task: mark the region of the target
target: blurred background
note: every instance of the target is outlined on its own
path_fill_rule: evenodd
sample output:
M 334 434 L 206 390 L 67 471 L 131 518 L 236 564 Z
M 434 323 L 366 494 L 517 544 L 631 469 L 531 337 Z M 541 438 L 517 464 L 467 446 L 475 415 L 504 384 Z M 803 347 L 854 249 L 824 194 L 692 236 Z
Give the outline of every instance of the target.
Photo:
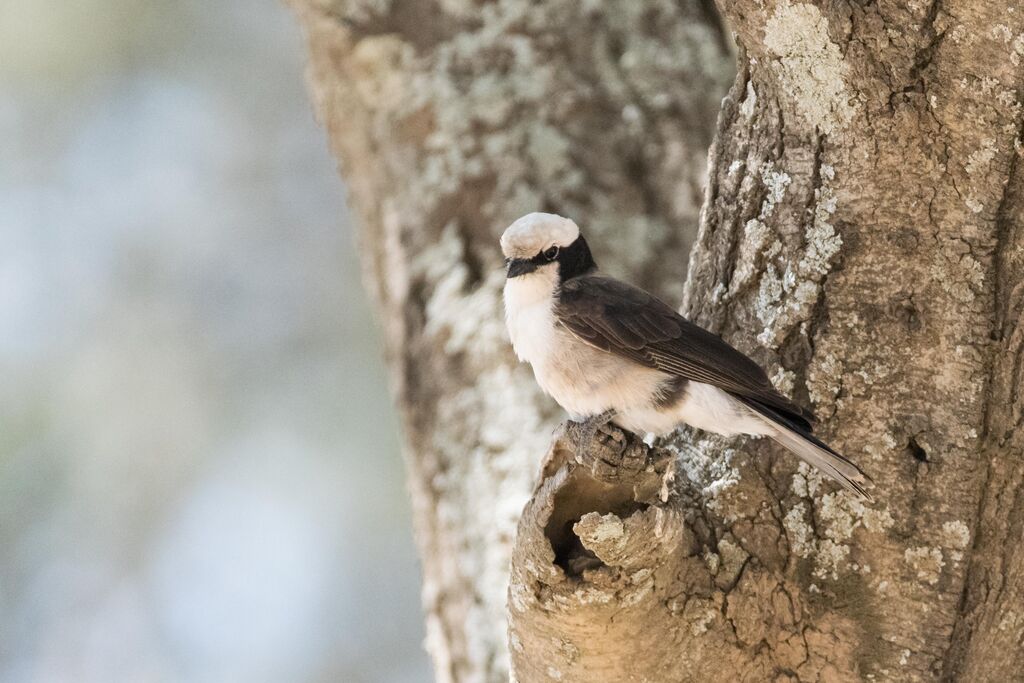
M 64 3 L 0 0 L 0 681 L 27 681 L 427 681 L 415 555 L 396 433 L 374 326 L 361 288 L 343 190 L 305 92 L 303 39 L 289 11 L 275 0 L 79 0 Z

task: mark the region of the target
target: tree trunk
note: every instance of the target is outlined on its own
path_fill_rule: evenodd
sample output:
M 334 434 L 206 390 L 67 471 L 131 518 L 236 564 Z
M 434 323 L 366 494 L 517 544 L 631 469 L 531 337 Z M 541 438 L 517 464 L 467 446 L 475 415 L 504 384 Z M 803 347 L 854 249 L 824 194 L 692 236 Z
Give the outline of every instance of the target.
M 1024 240 L 1020 137 L 1024 10 L 971 3 L 888 3 L 866 7 L 754 1 L 721 4 L 741 44 L 740 73 L 720 115 L 701 230 L 684 297 L 683 312 L 760 360 L 779 387 L 817 410 L 823 435 L 875 477 L 875 504 L 863 505 L 764 442 L 726 441 L 688 432 L 671 444 L 681 452 L 679 473 L 656 465 L 663 456 L 610 442 L 589 462 L 577 462 L 556 442 L 549 471 L 524 513 L 514 557 L 510 605 L 514 668 L 520 681 L 950 680 L 1001 681 L 1024 677 L 1024 517 L 1022 416 L 1024 412 Z M 661 475 L 662 491 L 649 480 Z
M 606 438 L 579 461 L 557 433 L 515 536 L 508 610 L 513 673 L 519 681 L 1013 680 L 1024 672 L 1024 393 L 1024 184 L 1021 177 L 1024 7 L 972 2 L 801 3 L 788 0 L 720 2 L 741 47 L 738 76 L 720 112 L 700 230 L 683 300 L 683 312 L 762 362 L 779 387 L 818 413 L 820 434 L 875 478 L 874 504 L 854 500 L 764 441 L 718 439 L 688 430 L 662 448 L 650 449 L 633 438 Z M 363 248 L 389 342 L 396 392 L 406 417 L 409 470 L 424 568 L 430 644 L 441 680 L 497 680 L 504 669 L 502 586 L 514 526 L 556 411 L 538 395 L 528 371 L 512 364 L 501 325 L 496 239 L 505 224 L 527 210 L 552 209 L 577 219 L 612 273 L 678 297 L 685 222 L 699 178 L 699 125 L 723 73 L 724 48 L 699 7 L 557 4 L 512 11 L 504 2 L 462 14 L 453 1 L 436 6 L 407 3 L 383 16 L 302 8 L 312 45 L 314 89 L 364 222 Z
M 598 245 L 596 256 L 608 270 L 678 301 L 697 222 L 714 119 L 733 72 L 733 58 L 713 8 L 700 0 L 592 3 L 562 0 L 532 5 L 508 1 L 477 5 L 450 0 L 386 2 L 292 0 L 309 37 L 313 99 L 346 175 L 351 204 L 361 220 L 360 246 L 365 275 L 383 324 L 394 393 L 403 417 L 408 478 L 423 569 L 428 646 L 439 681 L 500 681 L 508 679 L 506 596 L 512 539 L 561 411 L 537 389 L 530 370 L 514 361 L 505 331 L 500 296 L 504 278 L 498 239 L 504 228 L 523 213 L 544 209 L 575 217 Z

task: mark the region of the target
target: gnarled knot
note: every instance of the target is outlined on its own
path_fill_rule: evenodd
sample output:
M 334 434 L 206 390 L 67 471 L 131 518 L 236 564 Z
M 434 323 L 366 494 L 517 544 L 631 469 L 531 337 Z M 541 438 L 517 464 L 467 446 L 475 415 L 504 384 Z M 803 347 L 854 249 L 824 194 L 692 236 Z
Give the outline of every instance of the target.
M 648 506 L 635 511 L 623 519 L 613 513 L 603 514 L 592 512 L 585 514 L 573 526 L 574 533 L 580 540 L 582 547 L 594 555 L 602 564 L 630 571 L 648 568 L 658 562 L 679 545 L 684 533 L 678 511 L 652 506 Z
M 670 469 L 673 456 L 668 450 L 648 447 L 641 438 L 610 423 L 599 427 L 589 445 L 582 449 L 576 448 L 584 429 L 580 423 L 573 421 L 566 421 L 556 430 L 543 474 L 549 477 L 559 466 L 570 462 L 582 467 L 596 480 L 608 483 L 623 483 L 655 485 L 661 488 L 663 478 Z
M 609 424 L 601 427 L 585 447 L 580 448 L 581 425 L 568 421 L 556 431 L 539 483 L 525 515 L 541 528 L 554 556 L 549 562 L 562 569 L 565 577 L 581 577 L 585 571 L 608 566 L 623 568 L 642 567 L 656 560 L 652 555 L 666 552 L 665 544 L 677 546 L 682 523 L 672 506 L 665 505 L 673 491 L 674 455 L 665 449 L 649 447 L 637 436 Z

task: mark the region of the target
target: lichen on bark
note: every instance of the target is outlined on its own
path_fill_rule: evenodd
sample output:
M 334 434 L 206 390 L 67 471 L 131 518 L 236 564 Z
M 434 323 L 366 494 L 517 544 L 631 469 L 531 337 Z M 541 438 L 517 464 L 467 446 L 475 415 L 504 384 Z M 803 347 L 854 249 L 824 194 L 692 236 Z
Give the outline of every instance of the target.
M 310 80 L 318 114 L 328 130 L 347 182 L 350 202 L 359 217 L 362 260 L 384 330 L 394 392 L 403 414 L 408 475 L 423 566 L 429 649 L 440 681 L 498 681 L 507 678 L 505 600 L 512 536 L 558 412 L 539 392 L 529 372 L 512 357 L 504 330 L 500 298 L 502 277 L 498 235 L 512 220 L 529 211 L 548 210 L 571 216 L 585 228 L 603 267 L 678 300 L 700 202 L 706 150 L 718 101 L 732 74 L 731 57 L 715 14 L 698 1 L 644 3 L 504 0 L 480 5 L 458 0 L 411 2 L 331 0 L 292 0 L 311 42 Z
M 996 680 L 1020 668 L 1022 621 L 1010 600 L 1019 597 L 1024 574 L 1016 544 L 996 545 L 1024 521 L 994 501 L 1018 495 L 1020 396 L 1008 388 L 1020 377 L 1020 272 L 1007 269 L 1020 258 L 1019 148 L 1021 71 L 1011 69 L 1013 52 L 988 35 L 998 13 L 974 6 L 916 5 L 889 15 L 890 8 L 823 6 L 784 1 L 724 5 L 742 47 L 741 72 L 722 108 L 700 230 L 682 310 L 762 362 L 785 391 L 818 411 L 824 437 L 863 465 L 877 481 L 875 504 L 865 504 L 835 490 L 816 473 L 758 442 L 727 441 L 686 432 L 666 445 L 679 452 L 678 486 L 696 492 L 692 500 L 679 499 L 684 519 L 699 518 L 703 527 L 686 580 L 675 584 L 678 600 L 694 606 L 659 627 L 674 648 L 685 642 L 686 661 L 672 680 L 929 680 L 943 674 L 961 680 Z M 919 22 L 920 35 L 904 39 L 880 28 L 898 21 Z M 965 37 L 959 42 L 944 39 L 954 15 Z M 564 667 L 562 680 L 573 680 L 580 668 Z M 993 581 L 1003 589 L 997 596 L 984 589 Z M 601 516 L 602 526 L 615 529 L 615 520 Z M 592 654 L 577 644 L 580 662 Z
M 515 540 L 509 595 L 512 657 L 519 680 L 622 680 L 632 672 L 652 680 L 993 680 L 1022 669 L 1024 554 L 1019 545 L 1024 366 L 1021 163 L 1023 12 L 972 2 L 848 3 L 742 0 L 719 3 L 739 44 L 739 74 L 721 108 L 688 280 L 682 288 L 686 229 L 699 204 L 707 114 L 715 109 L 729 51 L 703 3 L 492 2 L 481 6 L 457 0 L 417 3 L 293 0 L 310 35 L 313 89 L 363 224 L 361 252 L 385 328 L 396 396 L 404 414 L 410 482 L 424 567 L 430 646 L 440 680 L 501 680 L 509 666 L 503 633 L 506 567 Z M 617 456 L 580 463 L 557 437 L 535 489 L 534 466 L 559 415 L 508 353 L 500 320 L 497 235 L 518 214 L 540 209 L 569 214 L 583 226 L 606 270 L 682 302 L 683 312 L 761 362 L 781 389 L 819 413 L 821 436 L 862 465 L 876 480 L 875 504 L 856 502 L 767 443 L 684 432 L 653 449 L 628 439 Z

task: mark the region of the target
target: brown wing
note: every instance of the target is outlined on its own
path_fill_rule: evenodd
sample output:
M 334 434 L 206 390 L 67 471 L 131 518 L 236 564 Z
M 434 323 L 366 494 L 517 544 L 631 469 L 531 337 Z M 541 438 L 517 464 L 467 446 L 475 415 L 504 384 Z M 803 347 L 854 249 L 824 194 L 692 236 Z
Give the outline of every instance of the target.
M 574 278 L 563 283 L 555 311 L 558 321 L 580 339 L 599 349 L 622 356 L 645 366 L 688 379 L 713 385 L 731 393 L 763 404 L 796 419 L 808 430 L 814 416 L 776 391 L 764 371 L 752 360 L 718 337 L 682 317 L 673 308 L 642 289 L 607 277 L 591 275 Z

